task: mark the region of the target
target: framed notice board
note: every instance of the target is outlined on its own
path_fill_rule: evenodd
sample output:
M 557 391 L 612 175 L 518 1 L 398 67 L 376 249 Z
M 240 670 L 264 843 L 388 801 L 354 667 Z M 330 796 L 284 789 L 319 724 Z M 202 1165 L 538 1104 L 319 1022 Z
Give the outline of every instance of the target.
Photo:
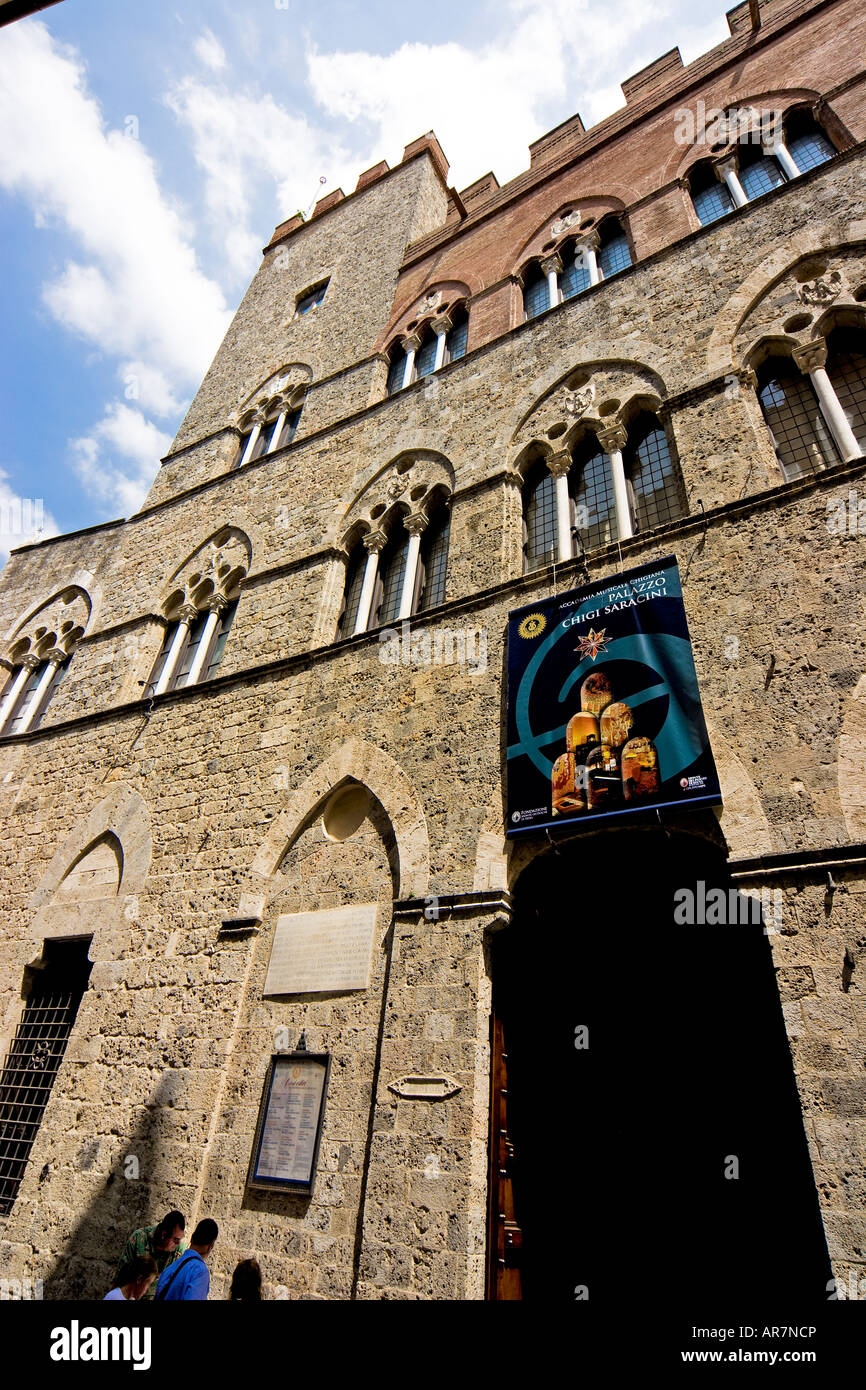
M 308 1194 L 312 1193 L 323 1123 L 331 1058 L 329 1054 L 298 1051 L 287 1054 L 275 1054 L 271 1058 L 258 1119 L 247 1185 L 258 1189 L 281 1190 Z

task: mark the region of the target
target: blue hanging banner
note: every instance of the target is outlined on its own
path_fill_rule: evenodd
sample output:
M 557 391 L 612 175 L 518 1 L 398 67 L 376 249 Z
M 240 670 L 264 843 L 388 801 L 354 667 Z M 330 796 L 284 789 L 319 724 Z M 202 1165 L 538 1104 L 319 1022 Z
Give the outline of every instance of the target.
M 575 822 L 594 822 L 650 809 L 721 804 L 720 788 L 703 715 L 676 558 L 666 557 L 608 580 L 542 600 L 509 614 L 508 641 L 507 784 L 507 834 L 514 835 Z

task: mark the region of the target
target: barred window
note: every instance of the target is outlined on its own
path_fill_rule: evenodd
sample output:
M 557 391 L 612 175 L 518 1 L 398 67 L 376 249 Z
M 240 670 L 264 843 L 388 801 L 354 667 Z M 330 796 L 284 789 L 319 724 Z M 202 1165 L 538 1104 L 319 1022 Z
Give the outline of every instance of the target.
M 164 687 L 168 691 L 186 687 L 206 632 L 210 610 L 198 611 L 194 620 L 188 625 L 183 644 L 175 658 L 174 667 Z M 211 625 L 207 638 L 207 647 L 198 676 L 198 682 L 206 681 L 214 675 L 222 659 L 227 639 L 236 613 L 238 602 L 237 597 L 226 604 L 218 616 L 216 623 Z M 174 622 L 167 627 L 161 648 L 151 672 L 146 689 L 148 695 L 156 690 L 182 623 Z
M 672 459 L 666 433 L 655 416 L 643 412 L 633 423 L 629 431 L 624 460 L 626 476 L 631 488 L 635 527 L 639 531 L 647 530 L 676 520 L 688 513 L 680 474 Z
M 530 320 L 544 312 L 550 308 L 550 294 L 547 278 L 540 266 L 536 261 L 525 273 L 524 284 L 524 307 L 526 319 Z
M 523 489 L 524 541 L 524 573 L 529 572 L 555 560 L 557 553 L 557 523 L 555 489 L 555 482 L 545 464 L 539 460 L 529 471 Z
M 739 143 L 739 180 L 750 202 L 760 197 L 785 183 L 786 179 L 778 162 L 774 157 L 764 154 L 760 145 Z
M 467 350 L 469 321 L 466 309 L 462 307 L 452 315 L 452 328 L 446 337 L 446 360 L 450 362 L 458 360 L 464 356 Z
M 399 612 L 402 589 L 408 555 L 409 535 L 401 525 L 397 525 L 380 555 L 376 595 L 373 602 L 369 624 L 370 628 L 387 625 L 395 620 Z
M 627 237 L 617 221 L 608 221 L 601 227 L 601 242 L 598 253 L 598 263 L 603 278 L 607 279 L 631 266 L 632 262 Z
M 835 157 L 836 149 L 809 111 L 800 110 L 792 112 L 786 120 L 786 142 L 790 153 L 799 171 L 804 173 Z
M 437 336 L 429 327 L 416 354 L 415 363 L 415 374 L 416 380 L 420 380 L 434 372 L 437 352 Z
M 577 295 L 589 287 L 590 283 L 589 269 L 584 255 L 578 251 L 575 242 L 569 242 L 563 252 L 563 271 L 560 278 L 560 287 L 563 300 L 567 300 Z
M 839 460 L 835 444 L 822 416 L 814 390 L 808 377 L 799 372 L 790 358 L 775 357 L 766 359 L 758 373 L 758 391 L 760 403 L 784 477 L 789 480 L 807 475 Z
M 618 538 L 610 460 L 595 435 L 587 434 L 573 455 L 573 465 L 569 472 L 568 479 L 574 522 L 583 546 L 587 550 L 603 546 Z
M 0 730 L 0 736 L 11 737 L 21 732 L 33 730 L 38 726 L 59 684 L 64 678 L 70 662 L 54 663 L 44 660 L 35 667 L 21 688 L 12 708 L 6 712 L 5 722 Z M 7 684 L 7 691 L 11 689 L 22 668 L 18 667 L 13 671 L 11 679 Z M 53 669 L 53 675 L 47 678 L 47 673 Z
M 863 330 L 841 327 L 832 332 L 828 339 L 828 353 L 827 372 L 862 453 L 866 452 L 866 354 L 866 334 Z
M 353 635 L 359 607 L 367 558 L 367 553 L 363 544 L 358 543 L 351 552 L 347 570 L 343 606 L 338 626 L 337 639 L 343 639 Z
M 387 394 L 393 394 L 402 388 L 405 372 L 407 354 L 402 347 L 397 346 L 392 351 L 387 381 Z
M 203 671 L 202 680 L 208 680 L 214 676 L 221 662 L 229 633 L 237 610 L 238 600 L 235 599 L 222 610 L 214 636 L 211 653 Z
M 450 530 L 450 508 L 443 503 L 436 509 L 422 535 L 419 576 L 419 595 L 416 611 L 425 611 L 443 602 L 445 598 L 445 587 Z
M 734 208 L 733 199 L 726 185 L 717 178 L 713 166 L 706 162 L 701 162 L 694 170 L 690 178 L 690 188 L 693 205 L 702 225 L 708 225 L 732 212 Z
M 53 1087 L 92 968 L 87 954 L 91 939 L 84 941 L 45 941 L 41 963 L 27 972 L 25 987 L 30 984 L 20 1022 L 6 1058 L 0 1080 L 0 1215 L 8 1215 L 13 1208 Z

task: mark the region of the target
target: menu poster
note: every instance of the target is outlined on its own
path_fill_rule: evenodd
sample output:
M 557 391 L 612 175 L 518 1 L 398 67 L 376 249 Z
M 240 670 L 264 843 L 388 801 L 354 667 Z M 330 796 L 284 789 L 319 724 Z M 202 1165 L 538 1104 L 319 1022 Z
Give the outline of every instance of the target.
M 287 1189 L 307 1194 L 312 1192 L 324 1113 L 330 1062 L 329 1054 L 296 1052 L 272 1056 L 257 1128 L 248 1182 L 250 1187 Z
M 583 825 L 660 809 L 719 805 L 722 797 L 703 714 L 676 559 L 667 557 L 584 587 L 541 600 L 509 615 L 507 743 L 508 836 L 564 825 Z

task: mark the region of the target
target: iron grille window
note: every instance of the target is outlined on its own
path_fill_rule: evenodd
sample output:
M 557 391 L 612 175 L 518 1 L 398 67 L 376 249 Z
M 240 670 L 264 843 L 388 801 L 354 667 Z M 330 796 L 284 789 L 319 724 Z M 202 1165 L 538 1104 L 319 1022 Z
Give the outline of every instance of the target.
M 759 146 L 751 147 L 741 145 L 739 176 L 743 188 L 750 201 L 760 197 L 785 183 L 786 179 L 776 159 L 762 154 Z
M 624 465 L 632 487 L 636 529 L 642 531 L 674 521 L 686 514 L 686 505 L 679 473 L 672 460 L 665 430 L 651 417 L 641 417 L 635 423 L 630 434 Z
M 453 326 L 446 339 L 446 345 L 447 361 L 452 362 L 463 357 L 466 353 L 468 340 L 468 315 L 465 310 L 454 316 Z
M 35 978 L 0 1078 L 0 1215 L 11 1213 L 57 1075 L 90 973 L 90 962 L 86 959 L 89 942 L 45 942 L 43 964 L 30 972 Z
M 222 659 L 226 643 L 238 605 L 238 600 L 236 599 L 225 606 L 220 616 L 220 620 L 217 626 L 212 652 L 203 673 L 202 679 L 206 680 L 211 678 L 215 673 Z
M 632 262 L 627 237 L 622 231 L 617 228 L 608 237 L 603 234 L 602 241 L 598 255 L 598 261 L 602 276 L 606 279 L 631 266 Z
M 424 611 L 444 601 L 448 551 L 450 534 L 450 513 L 447 507 L 440 507 L 428 525 L 423 535 L 421 553 L 422 575 L 418 611 Z
M 392 394 L 402 388 L 405 372 L 406 352 L 399 348 L 394 351 L 390 364 L 387 382 L 387 394 Z
M 575 453 L 573 466 L 569 472 L 569 490 L 572 500 L 576 523 L 584 548 L 588 550 L 606 545 L 618 538 L 610 460 L 595 437 L 589 435 Z
M 353 635 L 358 612 L 366 565 L 367 553 L 363 545 L 359 544 L 354 549 L 351 555 L 347 576 L 343 609 L 338 626 L 338 639 L 346 638 Z
M 550 308 L 550 297 L 547 278 L 536 263 L 527 273 L 527 277 L 524 286 L 524 307 L 527 320 L 534 318 Z
M 734 208 L 733 199 L 726 185 L 719 181 L 709 166 L 704 165 L 695 174 L 691 189 L 692 200 L 695 210 L 702 225 L 708 225 L 732 212 Z
M 378 605 L 374 605 L 374 617 L 372 613 L 370 626 L 375 627 L 391 623 L 398 615 L 408 552 L 409 534 L 399 525 L 398 528 L 381 553 L 379 569 L 380 593 L 381 597 Z
M 568 246 L 560 282 L 560 286 L 563 300 L 568 300 L 588 288 L 590 284 L 590 275 L 583 254 L 576 251 L 576 246 L 572 243 Z
M 557 517 L 554 479 L 543 463 L 539 462 L 530 471 L 523 491 L 524 505 L 524 569 L 526 573 L 549 563 L 557 556 Z
M 836 329 L 828 338 L 828 357 L 827 372 L 862 453 L 866 451 L 866 357 L 863 350 L 866 345 L 866 336 L 853 329 Z
M 799 171 L 803 173 L 824 163 L 833 158 L 836 151 L 823 132 L 817 131 L 812 134 L 801 136 L 792 140 L 789 146 L 789 150 Z
M 417 352 L 415 363 L 415 369 L 416 379 L 419 380 L 429 375 L 434 371 L 438 342 L 437 335 L 432 332 L 428 332 Z
M 789 480 L 811 474 L 826 465 L 838 461 L 836 448 L 819 408 L 817 398 L 810 381 L 800 373 L 789 359 L 777 358 L 765 361 L 759 375 L 759 401 L 785 478 Z

